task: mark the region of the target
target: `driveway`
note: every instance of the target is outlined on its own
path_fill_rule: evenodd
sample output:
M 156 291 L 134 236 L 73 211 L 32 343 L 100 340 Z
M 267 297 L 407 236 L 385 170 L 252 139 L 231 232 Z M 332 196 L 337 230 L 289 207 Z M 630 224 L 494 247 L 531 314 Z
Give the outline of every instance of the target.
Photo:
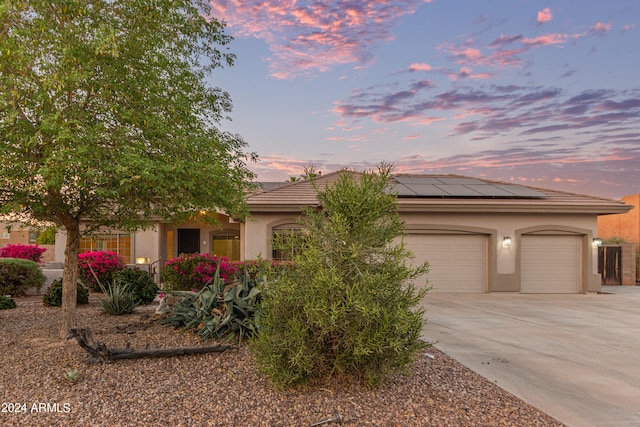
M 438 341 L 436 347 L 503 388 L 569 426 L 596 426 L 601 427 L 640 426 L 640 287 L 617 287 L 603 287 L 603 294 L 572 295 L 480 294 L 428 294 L 425 300 L 427 323 L 422 336 L 429 341 Z

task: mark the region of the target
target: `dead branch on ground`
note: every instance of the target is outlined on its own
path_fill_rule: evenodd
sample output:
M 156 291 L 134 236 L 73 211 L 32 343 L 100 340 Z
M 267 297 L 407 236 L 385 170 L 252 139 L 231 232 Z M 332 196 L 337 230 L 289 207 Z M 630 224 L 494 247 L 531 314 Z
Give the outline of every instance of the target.
M 234 346 L 220 345 L 205 347 L 189 347 L 158 349 L 151 349 L 137 350 L 129 348 L 119 349 L 110 349 L 106 344 L 94 341 L 91 328 L 73 328 L 67 339 L 75 338 L 80 346 L 91 355 L 90 362 L 109 362 L 122 359 L 133 359 L 149 357 L 169 357 L 193 354 L 202 354 L 218 352 L 223 352 L 227 350 L 238 348 Z

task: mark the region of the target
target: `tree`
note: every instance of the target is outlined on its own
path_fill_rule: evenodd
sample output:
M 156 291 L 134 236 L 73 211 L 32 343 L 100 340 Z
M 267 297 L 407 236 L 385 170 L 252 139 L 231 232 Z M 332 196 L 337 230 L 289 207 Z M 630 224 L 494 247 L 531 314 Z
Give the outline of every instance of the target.
M 220 131 L 216 126 L 231 108 L 230 96 L 221 89 L 209 86 L 206 80 L 217 67 L 233 65 L 234 55 L 227 51 L 231 38 L 224 33 L 224 24 L 209 16 L 209 5 L 203 0 L 51 0 L 0 0 L 0 128 L 2 164 L 0 168 L 0 208 L 2 212 L 16 212 L 26 217 L 51 222 L 65 230 L 67 235 L 63 280 L 63 314 L 60 335 L 65 337 L 75 324 L 76 285 L 80 236 L 94 227 L 113 227 L 133 231 L 150 225 L 155 218 L 179 222 L 201 210 L 223 210 L 238 218 L 245 214 L 243 195 L 253 177 L 246 164 L 256 156 L 245 152 L 246 144 L 241 137 Z M 89 229 L 80 228 L 89 219 Z
M 406 250 L 402 241 L 403 223 L 398 214 L 396 195 L 389 191 L 391 166 L 382 164 L 377 173 L 369 172 L 360 175 L 344 171 L 337 180 L 323 189 L 316 187 L 321 209 L 307 208 L 303 222 L 306 229 L 295 257 L 296 267 L 277 280 L 271 280 L 264 292 L 257 319 L 258 334 L 251 342 L 258 366 L 279 386 L 289 386 L 344 373 L 363 378 L 371 385 L 379 384 L 388 374 L 401 370 L 412 361 L 417 351 L 429 345 L 420 339 L 423 323 L 423 310 L 418 305 L 427 291 L 426 280 L 423 287 L 414 285 L 418 278 L 427 272 L 429 265 L 411 266 L 412 254 Z
M 318 170 L 314 164 L 309 164 L 303 168 L 304 173 L 298 177 L 292 176 L 285 182 L 299 182 L 305 180 L 311 180 L 321 175 L 321 170 Z

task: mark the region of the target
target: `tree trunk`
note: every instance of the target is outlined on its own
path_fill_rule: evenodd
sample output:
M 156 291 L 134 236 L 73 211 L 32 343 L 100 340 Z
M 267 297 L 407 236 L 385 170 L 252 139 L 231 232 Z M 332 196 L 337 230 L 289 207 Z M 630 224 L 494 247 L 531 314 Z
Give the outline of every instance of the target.
M 78 258 L 80 242 L 80 225 L 78 221 L 71 224 L 65 224 L 66 238 L 65 254 L 63 276 L 62 303 L 62 320 L 59 332 L 59 338 L 66 339 L 70 332 L 70 330 L 76 326 L 77 285 L 78 277 Z

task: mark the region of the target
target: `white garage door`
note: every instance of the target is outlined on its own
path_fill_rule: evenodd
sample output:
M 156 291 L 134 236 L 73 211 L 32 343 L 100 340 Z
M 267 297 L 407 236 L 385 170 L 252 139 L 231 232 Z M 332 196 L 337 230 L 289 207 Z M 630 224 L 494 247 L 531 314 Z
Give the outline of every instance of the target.
M 418 234 L 405 236 L 405 242 L 407 247 L 415 256 L 416 265 L 428 260 L 430 268 L 427 278 L 433 288 L 431 292 L 452 293 L 482 293 L 487 291 L 487 237 L 482 235 L 433 235 Z
M 579 293 L 581 286 L 581 236 L 548 236 L 524 235 L 522 239 L 521 258 L 521 292 L 526 293 Z

